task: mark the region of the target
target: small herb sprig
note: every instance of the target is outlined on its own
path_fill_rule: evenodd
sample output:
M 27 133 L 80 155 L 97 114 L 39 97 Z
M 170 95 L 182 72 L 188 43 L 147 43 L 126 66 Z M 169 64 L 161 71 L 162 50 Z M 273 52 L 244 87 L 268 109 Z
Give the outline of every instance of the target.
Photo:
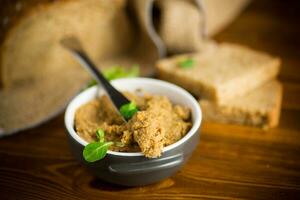
M 83 154 L 84 159 L 88 162 L 94 162 L 100 160 L 105 157 L 106 154 L 110 146 L 114 144 L 112 141 L 106 142 L 105 141 L 105 133 L 102 129 L 98 129 L 96 132 L 96 134 L 98 141 L 90 143 L 84 147 Z
M 113 141 L 106 142 L 105 139 L 105 133 L 102 129 L 98 129 L 96 132 L 96 134 L 98 141 L 90 143 L 84 147 L 83 154 L 84 159 L 88 162 L 94 162 L 100 160 L 104 158 L 110 146 L 113 145 L 120 147 L 124 147 L 126 145 L 121 142 L 111 142 Z
M 129 120 L 137 111 L 138 113 L 138 108 L 136 104 L 134 102 L 130 102 L 130 103 L 122 105 L 120 109 L 120 112 L 123 117 L 127 120 Z
M 112 80 L 120 78 L 131 77 L 135 77 L 139 76 L 139 67 L 138 65 L 134 65 L 127 69 L 123 68 L 125 67 L 119 66 L 114 66 L 103 71 L 105 78 L 109 80 Z
M 196 61 L 190 58 L 188 58 L 183 60 L 182 60 L 178 62 L 179 67 L 185 69 L 186 69 L 194 67 L 195 62 Z
M 110 146 L 114 144 L 115 145 L 119 147 L 124 147 L 124 144 L 121 142 L 114 142 L 110 141 L 106 142 L 105 139 L 105 132 L 101 129 L 96 130 L 96 134 L 98 141 L 90 143 L 86 145 L 83 151 L 83 155 L 84 159 L 88 162 L 94 162 L 100 160 L 104 158 Z M 120 108 L 120 112 L 123 117 L 127 120 L 129 120 L 138 110 L 137 105 L 133 102 L 129 102 L 131 103 L 125 104 Z
M 104 70 L 103 69 L 103 74 L 106 79 L 110 81 L 115 79 L 122 78 L 136 77 L 139 76 L 139 65 L 133 65 L 131 68 L 127 69 L 121 66 L 115 66 L 108 68 Z M 97 81 L 93 79 L 87 83 L 87 84 L 86 88 L 93 87 L 91 86 L 97 85 Z

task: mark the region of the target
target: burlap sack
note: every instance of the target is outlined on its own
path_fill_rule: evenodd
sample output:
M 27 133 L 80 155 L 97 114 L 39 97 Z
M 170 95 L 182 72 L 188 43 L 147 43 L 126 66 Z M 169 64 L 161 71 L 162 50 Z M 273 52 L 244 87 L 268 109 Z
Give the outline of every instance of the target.
M 235 18 L 248 3 L 250 0 L 193 0 L 162 0 L 155 2 L 160 17 L 158 18 L 156 23 L 158 32 L 166 46 L 167 52 L 172 54 L 199 51 L 203 47 L 203 43 L 205 39 L 221 30 Z
M 163 17 L 171 13 L 167 9 L 180 10 L 175 6 L 170 6 L 171 1 L 164 3 L 158 1 L 148 0 L 67 0 L 47 1 L 24 0 L 9 2 L 0 6 L 0 15 L 3 25 L 0 31 L 0 73 L 2 84 L 0 92 L 0 135 L 7 135 L 37 125 L 54 116 L 64 109 L 69 100 L 82 88 L 90 77 L 71 56 L 68 52 L 59 45 L 59 40 L 66 35 L 75 35 L 80 38 L 84 47 L 92 58 L 101 68 L 113 65 L 131 66 L 133 64 L 140 64 L 143 75 L 151 75 L 154 71 L 153 65 L 155 61 L 166 54 L 166 46 L 169 51 L 179 52 L 190 51 L 194 45 L 201 46 L 202 36 L 197 34 L 199 27 L 196 32 L 192 27 L 185 27 L 189 31 L 183 32 L 170 31 L 169 20 L 164 21 Z M 190 26 L 199 21 L 202 15 L 195 3 L 174 2 L 174 4 L 182 4 L 182 12 L 193 13 L 190 18 Z M 161 18 L 156 22 L 153 10 L 156 5 L 159 10 Z M 167 39 L 168 35 L 182 41 L 184 45 Z M 181 14 L 178 19 L 178 28 L 182 25 Z M 160 31 L 162 38 L 157 34 L 156 30 Z M 152 23 L 157 23 L 155 28 Z M 238 0 L 242 3 L 246 0 Z
M 65 49 L 60 46 L 59 40 L 66 35 L 74 34 L 80 38 L 84 47 L 95 62 L 102 67 L 113 65 L 120 65 L 129 66 L 138 62 L 143 68 L 143 74 L 149 74 L 153 73 L 152 65 L 159 57 L 157 48 L 141 25 L 143 21 L 135 17 L 137 12 L 144 12 L 141 4 L 138 8 L 130 8 L 125 0 L 114 1 L 94 0 L 74 0 L 72 1 L 59 1 L 55 3 L 48 3 L 41 6 L 28 9 L 5 36 L 1 50 L 1 65 L 3 88 L 0 93 L 0 125 L 2 133 L 6 135 L 38 124 L 54 116 L 64 108 L 67 103 L 82 87 L 90 77 L 78 64 Z

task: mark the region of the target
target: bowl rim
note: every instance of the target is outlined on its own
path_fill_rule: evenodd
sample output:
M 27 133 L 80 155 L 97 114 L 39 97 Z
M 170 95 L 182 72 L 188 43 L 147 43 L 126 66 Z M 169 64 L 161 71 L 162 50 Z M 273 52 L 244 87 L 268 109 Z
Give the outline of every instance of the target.
M 157 85 L 161 85 L 179 93 L 188 101 L 193 105 L 191 109 L 195 112 L 193 125 L 186 135 L 182 138 L 176 142 L 163 148 L 162 153 L 164 153 L 179 146 L 184 143 L 195 134 L 198 132 L 202 121 L 202 112 L 199 104 L 193 96 L 188 92 L 184 89 L 174 84 L 164 81 L 156 79 L 150 78 L 142 78 L 122 78 L 111 81 L 114 85 L 118 82 L 135 81 L 147 82 L 151 84 Z M 98 86 L 94 86 L 81 92 L 74 97 L 68 104 L 65 112 L 64 119 L 65 126 L 69 135 L 78 143 L 84 146 L 89 143 L 86 141 L 77 134 L 74 128 L 70 122 L 69 124 L 70 118 L 74 121 L 74 117 L 75 111 L 73 112 L 75 105 L 76 100 L 82 96 L 86 95 L 93 90 L 97 91 Z M 143 152 L 119 152 L 108 150 L 107 154 L 119 156 L 144 156 Z

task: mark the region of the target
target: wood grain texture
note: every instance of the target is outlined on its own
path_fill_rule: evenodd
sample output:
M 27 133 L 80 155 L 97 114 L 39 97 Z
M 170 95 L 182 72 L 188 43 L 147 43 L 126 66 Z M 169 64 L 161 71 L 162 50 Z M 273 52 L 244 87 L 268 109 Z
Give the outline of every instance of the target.
M 300 28 L 299 24 L 300 14 L 300 3 L 291 0 L 285 1 L 256 0 L 251 4 L 238 20 L 215 38 L 219 41 L 235 42 L 248 45 L 254 48 L 272 53 L 281 56 L 283 60 L 283 65 L 279 79 L 283 82 L 284 92 L 282 113 L 279 127 L 268 131 L 247 127 L 209 123 L 203 124 L 200 144 L 187 164 L 174 176 L 156 184 L 142 187 L 123 187 L 102 182 L 92 176 L 79 164 L 75 161 L 70 153 L 64 128 L 62 115 L 42 126 L 10 137 L 0 139 L 0 199 L 200 199 L 295 199 L 300 198 L 300 44 Z

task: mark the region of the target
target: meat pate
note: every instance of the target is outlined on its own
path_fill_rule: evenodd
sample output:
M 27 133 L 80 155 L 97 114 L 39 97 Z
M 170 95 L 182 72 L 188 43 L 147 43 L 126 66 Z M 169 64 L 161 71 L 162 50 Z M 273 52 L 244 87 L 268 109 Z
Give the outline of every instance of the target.
M 138 95 L 126 92 L 123 94 L 129 99 L 137 104 L 139 111 L 126 123 L 115 109 L 107 96 L 102 96 L 87 103 L 78 108 L 75 114 L 75 129 L 78 135 L 88 142 L 92 142 L 96 140 L 96 131 L 100 128 L 105 131 L 105 137 L 106 141 L 112 141 L 115 143 L 109 149 L 113 151 L 126 152 L 143 152 L 146 157 L 152 158 L 159 157 L 164 147 L 174 143 L 182 138 L 188 132 L 192 125 L 191 120 L 191 114 L 190 109 L 180 105 L 175 105 L 165 96 L 152 95 L 148 94 Z

